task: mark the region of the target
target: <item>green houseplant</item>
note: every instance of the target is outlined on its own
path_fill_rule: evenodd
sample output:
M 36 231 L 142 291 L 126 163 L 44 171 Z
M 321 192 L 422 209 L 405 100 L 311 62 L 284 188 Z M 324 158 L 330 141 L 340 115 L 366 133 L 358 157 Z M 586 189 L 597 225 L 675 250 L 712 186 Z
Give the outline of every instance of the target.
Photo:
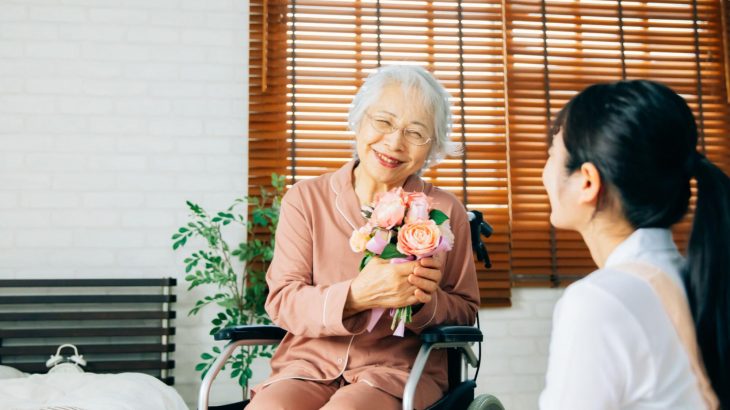
M 202 286 L 208 287 L 212 291 L 201 300 L 197 300 L 189 315 L 195 315 L 208 306 L 215 315 L 211 322 L 211 335 L 228 326 L 248 324 L 271 324 L 264 307 L 267 292 L 265 273 L 273 256 L 276 226 L 278 222 L 281 198 L 285 184 L 285 177 L 272 174 L 273 191 L 269 192 L 262 187 L 258 196 L 236 199 L 232 205 L 224 211 L 211 214 L 195 203 L 186 202 L 190 212 L 190 220 L 172 236 L 173 250 L 184 247 L 192 238 L 200 238 L 204 243 L 185 258 L 185 280 L 189 283 L 188 290 Z M 230 365 L 230 376 L 237 379 L 243 390 L 243 397 L 248 398 L 248 382 L 252 376 L 251 364 L 256 357 L 272 357 L 275 346 L 244 346 L 228 360 L 224 369 Z M 214 345 L 210 350 L 201 354 L 202 361 L 196 365 L 195 369 L 205 375 L 222 350 Z M 246 239 L 234 246 L 224 239 L 224 229 L 245 229 Z

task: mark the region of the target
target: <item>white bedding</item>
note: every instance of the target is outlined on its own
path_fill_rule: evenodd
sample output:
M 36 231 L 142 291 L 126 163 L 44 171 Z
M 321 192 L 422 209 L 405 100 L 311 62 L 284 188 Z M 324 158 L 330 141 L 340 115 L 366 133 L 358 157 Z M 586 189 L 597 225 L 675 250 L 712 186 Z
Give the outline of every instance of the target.
M 14 373 L 5 366 L 0 366 L 0 391 L 0 410 L 154 410 L 188 410 L 182 398 L 174 389 L 151 376 L 139 373 L 101 374 L 87 373 L 69 373 L 37 374 L 21 377 L 22 373 L 18 372 Z

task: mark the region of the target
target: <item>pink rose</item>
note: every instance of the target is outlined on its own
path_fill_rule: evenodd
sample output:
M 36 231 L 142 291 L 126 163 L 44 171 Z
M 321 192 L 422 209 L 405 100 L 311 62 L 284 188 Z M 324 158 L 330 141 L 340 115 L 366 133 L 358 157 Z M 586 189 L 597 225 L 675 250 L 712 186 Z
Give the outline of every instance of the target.
M 374 234 L 371 239 L 367 242 L 366 247 L 367 250 L 377 255 L 381 255 L 384 249 L 388 244 L 390 240 L 391 236 L 391 231 L 386 230 L 378 229 Z
M 406 196 L 401 187 L 384 193 L 378 196 L 369 222 L 378 227 L 386 229 L 390 229 L 402 222 L 406 208 Z
M 424 221 L 429 219 L 429 214 L 431 206 L 431 199 L 423 193 L 419 192 L 409 194 L 408 199 L 408 211 L 404 221 L 407 223 L 412 223 Z
M 439 245 L 441 236 L 440 229 L 433 220 L 427 220 L 422 222 L 410 223 L 405 225 L 399 230 L 397 248 L 399 252 L 408 255 L 413 255 L 420 257 L 430 255 Z
M 455 237 L 450 227 L 450 221 L 446 220 L 440 225 L 438 225 L 446 250 L 451 250 L 453 246 Z
M 362 252 L 366 249 L 366 245 L 370 239 L 370 234 L 371 228 L 367 225 L 366 225 L 352 232 L 349 242 L 352 250 L 357 253 Z

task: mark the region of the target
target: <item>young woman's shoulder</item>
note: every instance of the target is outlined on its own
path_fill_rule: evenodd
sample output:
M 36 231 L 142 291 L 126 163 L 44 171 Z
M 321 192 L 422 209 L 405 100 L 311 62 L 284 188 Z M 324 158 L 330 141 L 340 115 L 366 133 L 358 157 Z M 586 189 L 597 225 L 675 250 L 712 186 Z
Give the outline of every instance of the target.
M 575 320 L 588 325 L 595 325 L 605 326 L 613 324 L 624 326 L 627 321 L 642 322 L 647 319 L 645 313 L 647 306 L 652 311 L 660 307 L 650 287 L 640 279 L 626 273 L 613 269 L 608 268 L 598 270 L 569 286 L 559 301 L 558 307 L 563 315 L 570 316 L 571 320 Z

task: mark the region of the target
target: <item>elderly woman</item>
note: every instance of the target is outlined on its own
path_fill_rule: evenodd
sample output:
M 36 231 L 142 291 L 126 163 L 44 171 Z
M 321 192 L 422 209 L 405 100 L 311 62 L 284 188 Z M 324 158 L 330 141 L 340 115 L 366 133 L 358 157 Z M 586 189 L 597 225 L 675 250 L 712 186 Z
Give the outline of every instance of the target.
M 449 141 L 450 115 L 449 96 L 442 86 L 424 69 L 411 66 L 390 66 L 381 69 L 369 77 L 354 99 L 349 115 L 349 123 L 356 136 L 356 158 L 335 172 L 295 184 L 283 198 L 274 257 L 266 277 L 270 291 L 265 308 L 275 323 L 288 331 L 271 361 L 272 376 L 253 389 L 254 395 L 247 409 L 398 409 L 409 372 L 420 346 L 419 333 L 427 327 L 442 324 L 473 324 L 478 306 L 478 289 L 465 208 L 454 196 L 422 180 L 418 175 L 426 166 L 434 164 L 454 149 Z M 396 187 L 424 193 L 433 199 L 434 206 L 448 215 L 456 240 L 450 253 L 396 265 L 375 257 L 359 272 L 359 264 L 363 255 L 350 249 L 348 240 L 353 230 L 365 224 L 360 207 L 372 203 L 376 195 Z M 431 354 L 416 394 L 416 405 L 420 410 L 437 401 L 447 388 L 445 352 Z M 404 337 L 393 336 L 390 320 L 382 319 L 370 332 L 366 329 L 372 309 L 401 307 L 413 305 L 412 323 L 407 324 Z

